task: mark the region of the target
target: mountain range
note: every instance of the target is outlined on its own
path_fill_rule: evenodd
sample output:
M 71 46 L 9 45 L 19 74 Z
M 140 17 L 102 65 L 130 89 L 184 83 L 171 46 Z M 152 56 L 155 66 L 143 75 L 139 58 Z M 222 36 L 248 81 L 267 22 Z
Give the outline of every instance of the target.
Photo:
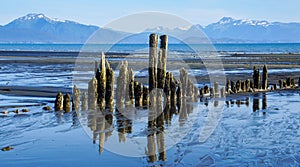
M 210 24 L 204 27 L 198 24 L 187 28 L 178 28 L 170 29 L 163 27 L 158 27 L 154 29 L 148 29 L 141 33 L 127 40 L 127 42 L 144 43 L 148 41 L 147 38 L 150 32 L 161 32 L 173 34 L 173 36 L 188 36 L 192 42 L 194 36 L 195 38 L 197 31 L 195 30 L 202 30 L 210 39 L 214 43 L 300 43 L 300 23 L 286 23 L 250 20 L 240 20 L 229 17 L 225 17 L 215 23 Z M 130 33 L 117 31 L 110 29 L 106 29 L 91 25 L 86 25 L 71 21 L 65 20 L 53 19 L 48 17 L 43 14 L 28 14 L 0 27 L 0 43 L 85 43 L 93 33 L 100 29 L 102 30 L 100 37 L 102 41 L 113 42 L 113 39 L 120 39 L 125 36 L 130 36 Z M 170 41 L 176 43 L 176 39 L 171 38 Z

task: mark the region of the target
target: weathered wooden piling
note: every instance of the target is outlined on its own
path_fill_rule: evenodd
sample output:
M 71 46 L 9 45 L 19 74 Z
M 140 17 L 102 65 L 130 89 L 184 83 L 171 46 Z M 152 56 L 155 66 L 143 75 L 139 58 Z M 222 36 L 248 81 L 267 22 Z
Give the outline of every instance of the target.
M 79 111 L 80 107 L 80 93 L 81 95 L 80 89 L 78 89 L 76 85 L 74 85 L 73 90 L 72 106 L 72 107 L 75 111 Z
M 199 91 L 200 98 L 204 97 L 205 92 L 204 94 L 204 88 L 200 88 Z
M 279 80 L 279 88 L 282 89 L 283 89 L 283 81 L 281 80 Z
M 56 97 L 55 104 L 54 106 L 56 107 L 54 107 L 56 111 L 60 111 L 63 110 L 63 94 L 60 92 L 59 92 Z
M 236 86 L 234 81 L 231 81 L 231 90 L 233 93 L 237 93 L 237 91 Z
M 246 87 L 246 82 L 242 81 L 241 82 L 241 92 L 247 92 Z
M 166 69 L 167 53 L 167 49 L 168 39 L 166 35 L 162 35 L 161 37 L 160 35 L 160 50 L 158 58 L 157 71 L 157 88 L 162 89 L 164 89 L 166 77 Z
M 87 101 L 86 92 L 83 92 L 82 94 L 82 98 L 81 102 L 82 100 L 81 105 L 81 109 L 82 111 L 86 111 L 87 109 Z
M 225 90 L 226 88 L 226 93 L 229 94 L 230 94 L 231 85 L 230 87 L 231 81 L 229 80 L 228 79 L 226 83 L 226 87 Z
M 264 90 L 268 89 L 268 70 L 266 65 L 264 65 L 263 69 L 262 84 L 262 89 Z
M 114 103 L 114 72 L 112 68 L 111 69 L 110 65 L 108 61 L 106 61 L 106 84 L 105 97 L 105 101 L 106 107 L 111 108 L 113 107 Z
M 128 91 L 129 89 L 129 96 L 125 96 L 128 97 L 130 98 L 125 101 L 129 101 L 131 105 L 132 104 L 134 103 L 134 98 L 135 100 L 134 95 L 134 73 L 132 69 L 130 68 L 128 71 L 128 80 L 129 84 L 128 87 L 129 85 Z
M 180 81 L 178 81 L 177 84 L 176 96 L 177 98 L 177 106 L 179 109 L 182 103 L 182 85 Z
M 181 86 L 182 96 L 183 97 L 185 98 L 187 95 L 188 79 L 188 75 L 185 69 L 183 68 L 181 68 L 180 71 L 180 81 L 182 88 Z
M 273 86 L 274 90 L 277 90 L 277 84 L 274 84 Z
M 158 43 L 158 35 L 156 34 L 152 34 L 150 35 L 149 44 L 149 67 L 148 71 L 149 75 L 149 93 L 157 87 L 157 68 L 157 61 L 158 55 L 157 51 Z
M 210 89 L 206 84 L 204 87 L 204 95 L 206 95 L 210 94 Z
M 251 87 L 251 81 L 252 80 L 248 79 L 244 82 L 246 82 L 245 85 L 246 89 L 245 92 L 249 92 L 249 91 Z M 253 88 L 252 87 L 252 89 L 253 89 Z
M 170 105 L 171 101 L 171 77 L 172 77 L 170 73 L 168 72 L 167 71 L 166 76 L 164 90 L 164 91 L 166 98 L 167 105 Z
M 102 52 L 100 63 L 100 65 L 99 69 L 98 69 L 96 74 L 96 78 L 98 82 L 98 85 L 97 90 L 98 96 L 97 100 L 100 108 L 104 108 L 105 104 L 105 100 L 106 86 L 106 64 L 104 52 Z
M 121 63 L 119 71 L 119 75 L 117 79 L 116 97 L 116 102 L 117 108 L 124 108 L 125 100 L 125 96 L 127 95 L 126 90 L 126 86 L 128 83 L 127 78 L 128 80 L 128 63 L 129 62 L 125 61 Z
M 285 80 L 283 82 L 283 87 L 286 88 L 287 88 L 287 84 Z
M 239 80 L 236 82 L 236 92 L 240 92 L 241 90 L 241 82 L 243 81 Z
M 147 87 L 145 86 L 143 86 L 143 106 L 147 107 L 149 104 L 149 91 Z
M 258 68 L 257 70 L 255 65 L 253 68 L 253 77 L 254 87 L 255 89 L 259 89 L 260 87 L 260 72 Z
M 143 106 L 143 88 L 142 84 L 137 82 L 138 81 L 134 81 L 134 92 L 135 102 L 135 106 L 140 107 L 138 106 Z
M 291 88 L 295 88 L 295 81 L 293 77 L 291 80 L 291 85 L 290 86 Z
M 88 89 L 88 109 L 91 110 L 95 110 L 97 107 L 97 99 L 98 95 L 97 91 L 98 83 L 97 79 L 95 77 L 89 82 Z
M 66 112 L 70 112 L 71 110 L 71 98 L 70 93 L 69 95 L 68 93 L 64 95 L 64 96 L 63 110 Z
M 292 78 L 288 77 L 286 79 L 286 86 L 289 87 L 291 86 L 291 79 Z
M 176 99 L 177 101 L 176 93 L 176 89 L 177 89 L 176 85 L 176 81 L 172 73 L 171 72 L 169 73 L 170 77 L 170 83 L 171 97 L 170 102 L 171 100 L 171 107 L 174 106 L 172 107 L 176 106 Z

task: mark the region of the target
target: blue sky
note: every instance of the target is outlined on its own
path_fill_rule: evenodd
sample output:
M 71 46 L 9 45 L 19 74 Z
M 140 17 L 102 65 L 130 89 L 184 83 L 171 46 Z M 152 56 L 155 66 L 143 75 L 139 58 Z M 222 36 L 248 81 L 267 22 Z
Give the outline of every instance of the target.
M 71 20 L 86 24 L 91 24 L 101 26 L 121 17 L 132 14 L 147 11 L 154 11 L 165 12 L 179 16 L 195 24 L 207 25 L 208 24 L 217 21 L 224 16 L 228 16 L 236 18 L 288 22 L 300 22 L 300 14 L 299 10 L 300 2 L 299 0 L 149 0 L 82 0 L 9 0 L 4 2 L 0 6 L 0 25 L 6 24 L 12 20 L 28 13 L 43 13 L 50 17 Z

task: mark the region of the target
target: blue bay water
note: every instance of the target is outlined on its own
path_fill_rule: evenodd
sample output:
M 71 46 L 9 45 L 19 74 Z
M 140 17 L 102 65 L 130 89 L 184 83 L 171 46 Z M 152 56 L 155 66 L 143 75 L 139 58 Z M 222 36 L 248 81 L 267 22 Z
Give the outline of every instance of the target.
M 214 48 L 210 45 L 206 44 L 193 44 L 189 45 L 183 44 L 169 44 L 169 51 L 180 52 L 188 52 L 192 51 L 192 49 L 196 50 L 205 51 L 215 51 L 229 53 L 274 53 L 300 53 L 300 43 L 260 43 L 256 44 L 214 44 Z M 148 48 L 148 44 L 117 44 L 113 45 L 105 44 L 90 44 L 86 45 L 82 44 L 0 44 L 0 51 L 58 51 L 67 52 L 71 51 L 78 52 L 82 50 L 92 52 L 99 52 L 104 51 L 119 52 L 132 53 L 144 51 Z

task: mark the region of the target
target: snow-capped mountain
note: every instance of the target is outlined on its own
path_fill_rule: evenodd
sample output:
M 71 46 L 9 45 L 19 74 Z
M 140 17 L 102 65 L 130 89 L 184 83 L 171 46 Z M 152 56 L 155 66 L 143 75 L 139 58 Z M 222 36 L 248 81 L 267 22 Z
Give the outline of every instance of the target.
M 215 24 L 220 25 L 232 25 L 236 26 L 245 25 L 258 26 L 262 26 L 267 27 L 273 24 L 274 23 L 271 23 L 267 21 L 263 20 L 264 21 L 252 20 L 247 19 L 243 20 L 237 20 L 233 18 L 229 17 L 223 17 L 220 21 Z
M 160 27 L 148 29 L 141 33 L 135 36 L 129 33 L 116 31 L 109 29 L 102 29 L 99 39 L 101 38 L 102 42 L 107 42 L 114 41 L 114 39 L 120 39 L 123 37 L 129 36 L 127 43 L 147 43 L 149 33 L 163 33 L 175 37 L 175 38 L 170 38 L 170 42 L 178 43 L 177 38 L 185 40 L 192 43 L 202 42 L 199 36 L 199 29 L 215 43 L 234 43 L 251 42 L 255 43 L 262 42 L 300 42 L 300 23 L 285 23 L 251 20 L 240 20 L 229 17 L 225 17 L 216 22 L 204 27 L 198 24 L 190 27 L 179 27 L 170 29 L 164 27 Z M 29 14 L 19 18 L 3 26 L 0 25 L 0 42 L 3 43 L 85 43 L 94 32 L 100 28 L 96 26 L 85 25 L 71 21 L 55 19 L 48 17 L 43 14 Z
M 229 40 L 243 42 L 300 42 L 300 23 L 288 23 L 270 22 L 266 21 L 248 20 L 240 20 L 234 19 L 230 17 L 225 17 L 216 23 L 211 24 L 205 27 L 204 31 L 208 36 L 214 40 L 218 40 L 220 41 L 225 40 Z
M 43 14 L 29 14 L 19 18 L 1 27 L 0 28 L 0 42 L 8 42 L 13 43 L 11 42 L 22 43 L 82 43 L 86 41 L 92 33 L 94 33 L 99 27 L 93 26 L 80 24 L 72 21 L 53 19 L 48 17 Z

